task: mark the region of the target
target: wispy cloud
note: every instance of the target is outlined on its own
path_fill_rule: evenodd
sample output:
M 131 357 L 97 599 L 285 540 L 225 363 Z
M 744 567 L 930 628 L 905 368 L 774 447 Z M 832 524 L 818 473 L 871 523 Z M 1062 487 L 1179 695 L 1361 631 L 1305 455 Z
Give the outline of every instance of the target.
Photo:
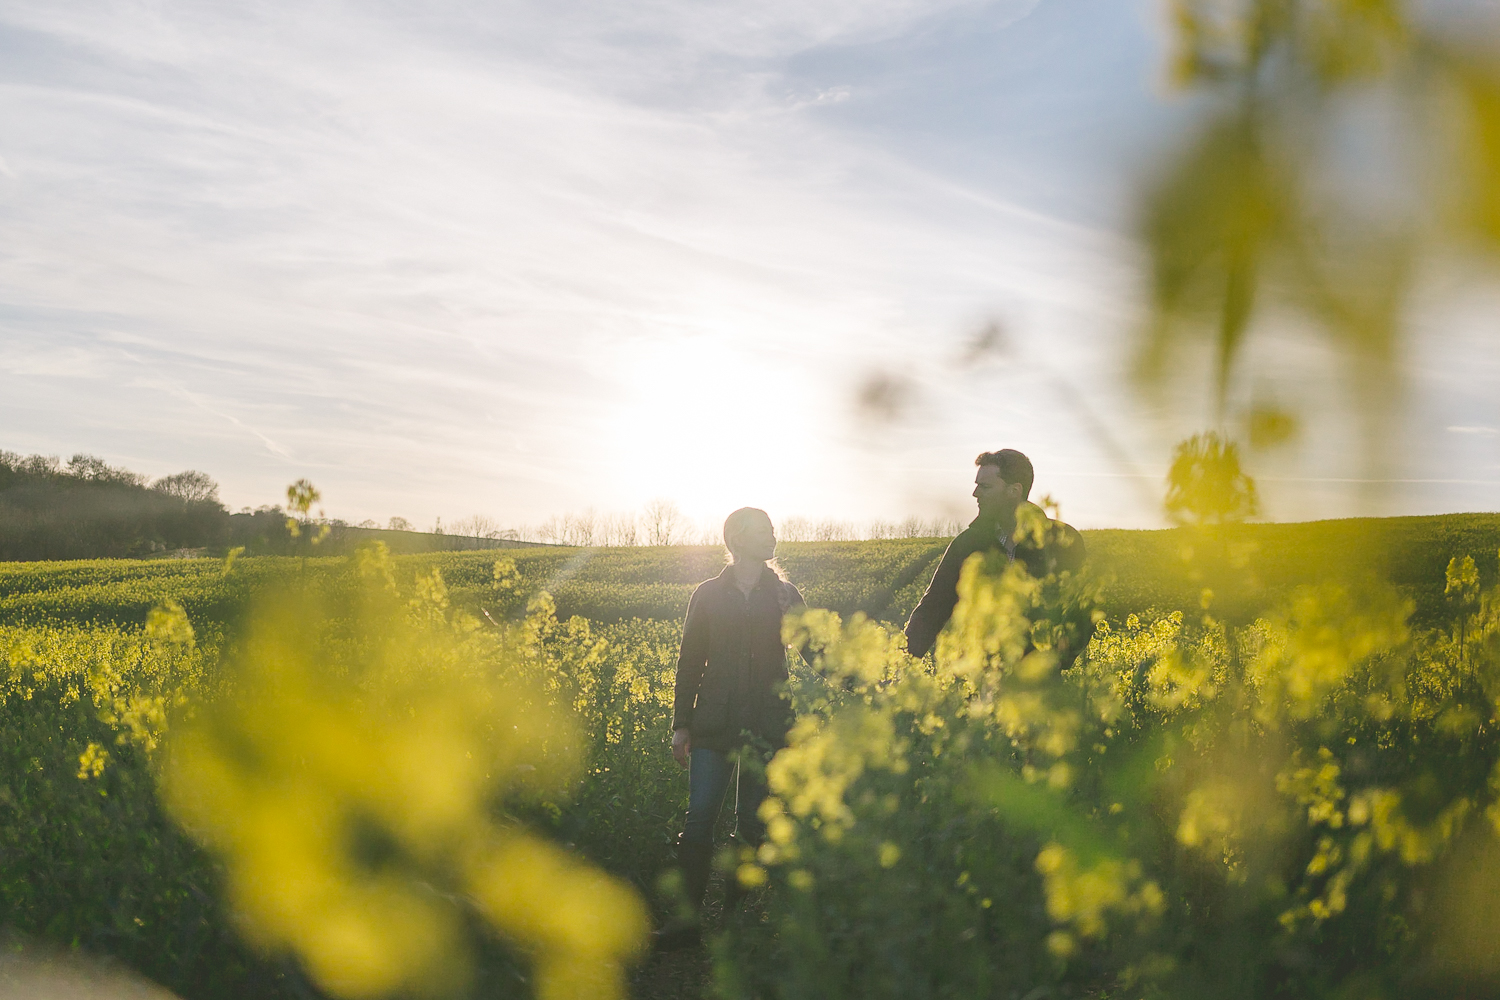
M 1075 136 L 1120 117 L 1153 122 L 1150 22 L 1134 6 L 1091 0 L 1076 11 L 1035 0 L 759 2 L 400 2 L 263 5 L 13 2 L 0 11 L 6 58 L 0 65 L 0 374 L 4 448 L 98 451 L 157 475 L 190 465 L 214 472 L 234 503 L 274 502 L 286 480 L 311 474 L 337 514 L 418 519 L 481 509 L 515 522 L 581 506 L 622 507 L 673 494 L 701 518 L 746 501 L 792 513 L 866 517 L 963 509 L 972 453 L 1002 441 L 1036 451 L 1045 478 L 1116 469 L 1115 453 L 1157 448 L 1117 379 L 1135 284 L 1131 244 L 1098 213 L 1059 211 L 1042 190 L 1103 204 L 1120 182 L 1102 167 L 1061 175 L 1027 156 L 1052 133 Z M 898 368 L 920 388 L 911 423 L 873 430 L 852 417 L 858 380 L 880 366 Z M 1048 73 L 1075 72 L 1063 123 L 1050 84 L 976 78 L 988 45 L 1031 74 L 1044 40 L 1055 48 Z M 1020 330 L 1018 353 L 1000 367 L 958 368 L 962 338 L 998 311 Z M 1067 508 L 1082 523 L 1150 523 L 1156 512 L 1134 495 L 1091 493 Z M 1011 108 L 966 97 L 1015 85 Z M 1104 413 L 1123 441 L 1095 441 Z M 940 84 L 945 56 L 962 69 Z

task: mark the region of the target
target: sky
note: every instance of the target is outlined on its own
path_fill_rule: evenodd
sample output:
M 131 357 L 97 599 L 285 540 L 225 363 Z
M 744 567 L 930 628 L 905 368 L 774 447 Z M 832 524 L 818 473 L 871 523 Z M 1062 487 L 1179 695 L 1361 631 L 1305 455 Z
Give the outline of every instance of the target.
M 1154 527 L 1172 442 L 1205 426 L 1204 407 L 1144 398 L 1124 377 L 1140 315 L 1142 252 L 1131 237 L 1131 195 L 1199 110 L 1163 85 L 1166 33 L 1158 4 L 1136 0 L 759 0 L 209 3 L 2 0 L 0 29 L 0 448 L 21 453 L 90 453 L 154 477 L 193 467 L 213 475 L 231 509 L 279 502 L 287 482 L 306 476 L 321 489 L 327 514 L 355 522 L 401 515 L 421 527 L 478 513 L 514 527 L 575 510 L 627 511 L 664 496 L 705 524 L 744 504 L 809 518 L 966 517 L 976 452 L 1005 446 L 1026 450 L 1064 518 L 1082 527 Z M 1300 445 L 1251 460 L 1271 519 L 1495 509 L 1500 481 L 1500 363 L 1490 345 L 1493 296 L 1471 290 L 1435 298 L 1414 324 L 1388 483 L 1366 483 L 1350 400 L 1327 387 L 1340 361 L 1290 329 L 1261 339 L 1310 421 Z

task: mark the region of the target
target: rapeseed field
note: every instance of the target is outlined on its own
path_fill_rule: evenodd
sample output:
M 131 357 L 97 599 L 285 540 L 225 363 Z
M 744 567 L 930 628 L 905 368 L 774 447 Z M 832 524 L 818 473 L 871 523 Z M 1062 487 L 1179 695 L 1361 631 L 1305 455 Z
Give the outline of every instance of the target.
M 1500 516 L 1466 516 L 1086 534 L 1092 562 L 1083 576 L 1039 581 L 976 561 L 965 571 L 960 608 L 932 659 L 908 658 L 898 632 L 946 544 L 940 539 L 782 545 L 779 561 L 812 608 L 786 624 L 799 718 L 790 746 L 769 764 L 768 843 L 719 857 L 720 878 L 745 894 L 711 922 L 709 991 L 724 996 L 1482 996 L 1500 983 L 1494 877 L 1500 822 L 1500 601 L 1495 590 Z M 114 957 L 184 996 L 667 996 L 644 931 L 673 907 L 667 871 L 687 788 L 667 749 L 676 646 L 688 593 L 724 564 L 720 548 L 535 549 L 391 557 L 375 545 L 352 557 L 0 564 L 0 921 L 22 941 Z

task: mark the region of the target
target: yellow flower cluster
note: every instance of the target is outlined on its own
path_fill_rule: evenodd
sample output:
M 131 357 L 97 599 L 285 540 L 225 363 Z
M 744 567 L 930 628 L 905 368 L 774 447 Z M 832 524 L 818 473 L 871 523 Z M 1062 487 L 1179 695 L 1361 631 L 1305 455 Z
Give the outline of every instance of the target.
M 846 799 L 847 793 L 867 769 L 880 769 L 899 774 L 906 772 L 905 741 L 896 736 L 891 714 L 856 705 L 825 722 L 815 716 L 804 716 L 788 739 L 795 750 L 778 754 L 767 767 L 767 781 L 775 798 L 768 799 L 763 809 L 773 843 L 790 844 L 786 815 L 814 820 L 825 839 L 836 842 L 855 821 L 855 815 Z
M 1260 695 L 1255 717 L 1264 724 L 1276 726 L 1284 716 L 1296 720 L 1309 718 L 1318 713 L 1328 696 L 1339 688 L 1360 662 L 1405 642 L 1408 637 L 1407 621 L 1413 605 L 1384 590 L 1357 599 L 1346 587 L 1338 585 L 1299 588 L 1289 611 L 1271 622 L 1268 639 L 1251 664 L 1250 676 Z
M 156 749 L 167 729 L 169 711 L 185 702 L 189 691 L 203 679 L 204 659 L 180 606 L 168 600 L 151 611 L 145 631 L 67 626 L 3 626 L 0 634 L 0 703 L 14 696 L 29 702 L 40 690 L 56 691 L 60 705 L 65 707 L 86 698 L 101 721 L 117 730 L 116 744 L 136 746 L 149 755 Z M 86 763 L 88 776 L 98 777 L 109 756 L 102 749 Z
M 1107 931 L 1107 913 L 1157 915 L 1163 910 L 1164 896 L 1155 881 L 1142 879 L 1140 863 L 1132 859 L 1103 858 L 1088 866 L 1081 865 L 1075 853 L 1056 843 L 1050 843 L 1038 854 L 1035 864 L 1044 879 L 1048 914 L 1059 924 L 1071 924 L 1083 937 L 1100 937 Z M 1064 933 L 1053 936 L 1050 943 L 1054 950 L 1070 951 L 1070 938 Z
M 102 776 L 109 760 L 109 752 L 103 749 L 101 744 L 91 741 L 87 746 L 84 753 L 80 755 L 77 776 L 80 780 L 96 779 Z
M 323 989 L 346 998 L 441 992 L 461 985 L 469 971 L 464 912 L 470 907 L 533 961 L 539 997 L 611 997 L 622 996 L 621 966 L 643 943 L 646 915 L 633 891 L 502 817 L 506 800 L 557 792 L 572 770 L 576 734 L 515 665 L 527 658 L 514 647 L 525 637 L 485 631 L 470 617 L 450 612 L 440 575 L 419 577 L 410 600 L 400 600 L 384 552 L 364 552 L 355 607 L 329 609 L 301 593 L 263 611 L 244 644 L 225 697 L 200 709 L 174 731 L 162 785 L 171 813 L 228 861 L 231 898 L 252 938 L 268 948 L 294 948 Z

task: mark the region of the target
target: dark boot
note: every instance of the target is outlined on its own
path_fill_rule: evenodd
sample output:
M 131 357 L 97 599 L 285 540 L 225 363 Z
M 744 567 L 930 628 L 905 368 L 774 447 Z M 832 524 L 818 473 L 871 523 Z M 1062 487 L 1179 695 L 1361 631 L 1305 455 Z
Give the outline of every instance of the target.
M 740 864 L 753 863 L 756 857 L 755 847 L 759 844 L 758 840 L 751 842 L 737 833 L 731 835 L 729 850 L 731 858 L 730 865 L 725 875 L 725 892 L 724 911 L 726 918 L 732 916 L 737 912 L 747 893 L 738 876 Z
M 664 951 L 696 946 L 701 942 L 701 912 L 712 863 L 712 845 L 678 841 L 677 853 L 677 867 L 682 876 L 683 898 L 687 905 L 688 912 L 670 921 L 652 934 L 652 945 L 655 950 Z
M 651 946 L 654 951 L 661 952 L 672 951 L 699 946 L 701 942 L 701 927 L 696 923 L 671 923 L 652 932 Z
M 709 843 L 680 843 L 678 850 L 678 861 L 683 873 L 686 900 L 695 917 L 700 917 L 712 866 L 713 844 Z

